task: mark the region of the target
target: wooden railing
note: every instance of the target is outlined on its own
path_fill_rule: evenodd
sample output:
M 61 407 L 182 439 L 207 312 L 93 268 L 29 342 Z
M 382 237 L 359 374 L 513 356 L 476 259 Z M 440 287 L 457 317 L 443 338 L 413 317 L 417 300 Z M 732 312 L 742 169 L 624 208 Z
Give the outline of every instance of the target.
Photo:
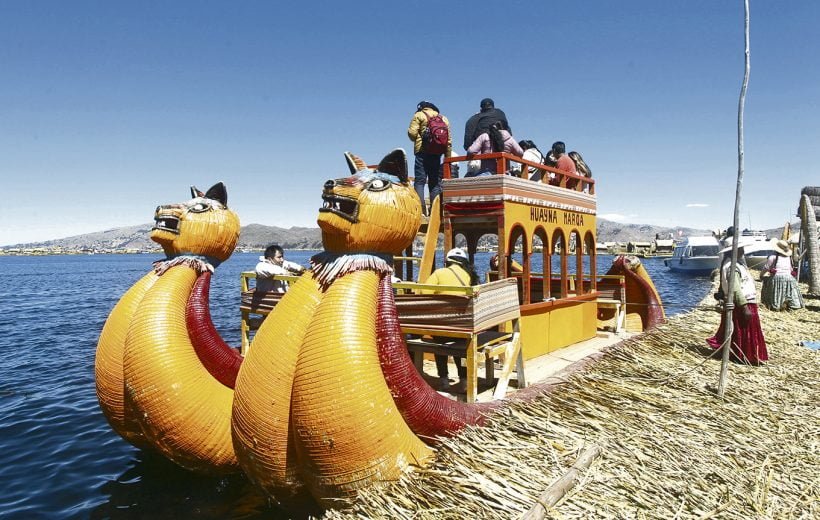
M 529 178 L 529 167 L 541 172 L 541 179 L 533 182 L 538 182 L 572 190 L 591 194 L 595 194 L 595 180 L 579 174 L 573 174 L 539 163 L 535 163 L 505 152 L 498 152 L 494 153 L 452 157 L 444 159 L 443 176 L 444 180 L 453 178 L 451 172 L 451 164 L 474 160 L 496 160 L 496 166 L 494 174 L 502 175 L 511 172 L 510 163 L 522 164 L 522 177 Z M 462 170 L 466 173 L 466 167 Z M 464 173 L 459 176 L 464 177 Z

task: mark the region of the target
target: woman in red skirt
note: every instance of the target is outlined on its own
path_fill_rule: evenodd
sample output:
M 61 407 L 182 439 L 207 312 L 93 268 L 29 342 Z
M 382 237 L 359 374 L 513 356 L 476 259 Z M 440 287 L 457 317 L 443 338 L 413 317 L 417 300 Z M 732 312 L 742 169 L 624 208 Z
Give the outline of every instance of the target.
M 728 279 L 731 267 L 731 245 L 720 251 L 723 255 L 720 272 L 720 288 L 725 300 L 734 302 L 735 307 L 732 315 L 733 329 L 731 341 L 731 358 L 735 361 L 755 365 L 768 360 L 768 354 L 759 318 L 755 284 L 752 276 L 745 264 L 743 246 L 738 244 L 738 260 L 735 272 L 730 274 L 734 276 L 733 287 L 733 294 L 728 294 Z M 724 315 L 722 312 L 720 325 L 716 334 L 706 340 L 711 347 L 716 349 L 720 348 L 725 339 L 725 330 Z

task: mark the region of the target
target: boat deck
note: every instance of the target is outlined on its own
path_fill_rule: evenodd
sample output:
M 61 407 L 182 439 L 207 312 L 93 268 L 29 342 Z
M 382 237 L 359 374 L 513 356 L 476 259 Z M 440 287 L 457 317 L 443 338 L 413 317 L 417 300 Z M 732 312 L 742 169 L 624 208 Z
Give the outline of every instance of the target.
M 559 379 L 561 372 L 572 367 L 591 356 L 636 334 L 624 330 L 618 333 L 603 331 L 599 331 L 595 337 L 526 361 L 525 366 L 526 385 L 531 386 L 550 382 L 550 379 Z M 450 389 L 446 391 L 438 390 L 441 394 L 456 400 L 466 401 L 466 390 L 463 384 L 457 384 L 456 368 L 451 358 L 449 358 Z M 424 377 L 432 387 L 438 389 L 435 364 L 432 356 L 425 356 L 424 363 Z M 493 400 L 493 394 L 494 386 L 485 380 L 480 379 L 476 401 L 485 402 Z M 517 390 L 517 374 L 514 370 L 505 397 L 511 397 Z

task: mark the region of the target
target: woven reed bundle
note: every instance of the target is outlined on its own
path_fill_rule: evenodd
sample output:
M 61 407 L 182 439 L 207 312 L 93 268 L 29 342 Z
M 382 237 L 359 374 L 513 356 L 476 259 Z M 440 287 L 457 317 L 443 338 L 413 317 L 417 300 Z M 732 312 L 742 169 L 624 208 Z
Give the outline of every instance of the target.
M 820 339 L 819 300 L 806 300 L 809 308 L 787 313 L 760 312 L 771 360 L 760 368 L 731 364 L 725 400 L 714 397 L 721 359 L 705 347 L 704 339 L 714 333 L 720 320 L 710 296 L 699 307 L 646 334 L 625 341 L 584 372 L 575 374 L 551 391 L 529 402 L 512 404 L 482 428 L 472 428 L 440 444 L 435 464 L 412 473 L 386 488 L 365 491 L 348 511 L 328 511 L 326 518 L 518 518 L 534 505 L 539 494 L 568 471 L 585 447 L 599 444 L 604 453 L 546 516 L 552 518 L 820 518 L 820 412 L 816 402 L 820 393 L 820 356 L 796 343 L 803 339 Z
M 154 283 L 144 296 L 129 328 L 123 359 L 126 409 L 140 425 L 143 433 L 154 449 L 183 468 L 200 473 L 217 475 L 240 471 L 232 444 L 230 425 L 233 391 L 211 376 L 200 361 L 190 341 L 185 320 L 186 302 L 198 275 L 194 270 L 178 266 L 168 271 Z
M 95 357 L 95 381 L 98 400 L 104 415 L 113 429 L 130 443 L 139 448 L 149 448 L 150 444 L 145 438 L 138 423 L 134 419 L 133 415 L 126 412 L 125 407 L 123 368 L 123 356 L 129 326 L 145 295 L 159 277 L 153 272 L 149 272 L 130 288 L 115 306 L 106 321 L 99 339 Z
M 278 311 L 263 322 L 237 376 L 232 413 L 232 433 L 238 461 L 246 475 L 268 495 L 287 501 L 300 494 L 308 494 L 298 474 L 295 446 L 289 418 L 292 393 L 292 383 L 298 359 L 299 349 L 316 308 L 320 302 L 320 286 L 311 276 L 304 276 L 291 286 L 286 296 L 278 306 Z M 288 334 L 281 334 L 281 330 L 287 330 Z
M 411 465 L 421 465 L 433 456 L 431 451 L 406 425 L 394 403 L 381 371 L 376 345 L 375 327 L 366 325 L 376 323 L 377 301 L 368 295 L 375 295 L 380 276 L 370 271 L 358 271 L 338 278 L 327 290 L 308 329 L 301 349 L 293 383 L 293 397 L 291 403 L 291 419 L 296 448 L 302 466 L 301 470 L 315 498 L 327 504 L 335 504 L 335 497 L 350 496 L 357 490 L 379 480 L 395 479 Z M 358 324 L 351 327 L 345 323 Z

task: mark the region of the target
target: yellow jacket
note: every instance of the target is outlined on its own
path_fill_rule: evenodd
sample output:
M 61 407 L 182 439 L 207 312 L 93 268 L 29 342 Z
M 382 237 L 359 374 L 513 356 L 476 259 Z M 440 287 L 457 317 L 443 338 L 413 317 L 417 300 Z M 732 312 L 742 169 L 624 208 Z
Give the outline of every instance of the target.
M 433 272 L 430 276 L 424 283 L 431 285 L 470 286 L 470 273 L 459 264 L 454 262 L 447 266 L 440 268 Z M 422 290 L 421 294 L 463 294 L 458 292 L 443 290 Z
M 419 154 L 422 149 L 422 137 L 427 126 L 428 118 L 440 114 L 431 108 L 426 108 L 416 112 L 411 120 L 407 133 L 410 140 L 414 142 L 414 154 Z M 449 130 L 447 149 L 445 157 L 450 157 L 452 149 L 452 133 L 447 117 L 442 115 L 442 117 Z

